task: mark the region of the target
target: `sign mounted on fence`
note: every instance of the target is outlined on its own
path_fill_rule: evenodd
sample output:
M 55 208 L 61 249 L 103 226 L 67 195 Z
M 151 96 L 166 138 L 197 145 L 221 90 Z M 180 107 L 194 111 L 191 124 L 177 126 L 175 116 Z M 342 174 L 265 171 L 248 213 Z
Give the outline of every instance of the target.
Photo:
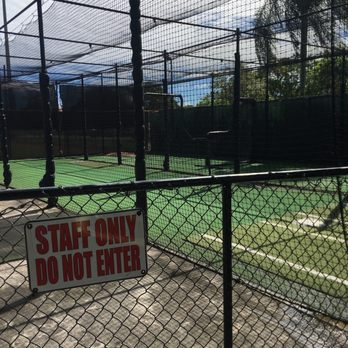
M 147 265 L 144 216 L 142 210 L 134 210 L 83 216 L 79 216 L 45 220 L 29 221 L 25 226 L 25 233 L 30 287 L 32 291 L 39 292 L 82 286 L 98 283 L 138 277 L 147 274 Z

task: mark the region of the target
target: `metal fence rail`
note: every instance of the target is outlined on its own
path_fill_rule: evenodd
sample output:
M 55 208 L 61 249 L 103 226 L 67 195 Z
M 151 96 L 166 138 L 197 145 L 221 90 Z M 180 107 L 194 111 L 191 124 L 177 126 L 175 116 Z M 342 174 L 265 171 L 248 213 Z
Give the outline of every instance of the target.
M 219 347 L 272 346 L 345 347 L 348 343 L 348 276 L 346 220 L 348 196 L 348 168 L 253 174 L 113 184 L 27 190 L 0 191 L 0 346 L 83 347 Z M 24 223 L 41 219 L 75 216 L 135 208 L 138 192 L 147 193 L 147 244 L 148 272 L 144 277 L 49 292 L 34 294 L 29 289 L 24 232 Z M 52 197 L 58 197 L 58 207 L 48 208 L 46 202 Z

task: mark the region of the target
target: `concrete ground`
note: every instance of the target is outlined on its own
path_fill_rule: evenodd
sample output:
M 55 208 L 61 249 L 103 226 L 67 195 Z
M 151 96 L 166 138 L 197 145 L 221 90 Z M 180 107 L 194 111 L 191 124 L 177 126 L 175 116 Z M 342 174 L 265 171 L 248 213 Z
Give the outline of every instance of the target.
M 221 276 L 215 273 L 153 247 L 148 248 L 149 273 L 141 279 L 134 279 L 33 295 L 29 287 L 23 234 L 23 226 L 28 220 L 42 216 L 42 201 L 28 202 L 3 202 L 0 224 L 0 324 L 0 347 L 184 347 L 223 347 L 223 286 Z M 233 335 L 234 347 L 348 347 L 348 325 L 321 317 L 316 317 L 251 289 L 241 284 L 233 283 L 233 326 L 229 334 Z M 45 211 L 45 217 L 61 215 L 58 210 Z

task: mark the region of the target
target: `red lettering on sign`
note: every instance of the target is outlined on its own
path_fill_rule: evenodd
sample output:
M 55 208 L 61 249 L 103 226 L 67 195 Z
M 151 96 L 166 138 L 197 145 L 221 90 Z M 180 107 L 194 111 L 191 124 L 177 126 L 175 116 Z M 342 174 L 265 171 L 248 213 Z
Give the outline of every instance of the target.
M 96 254 L 97 258 L 97 270 L 98 276 L 106 276 L 118 273 L 127 273 L 133 271 L 140 270 L 141 267 L 140 262 L 140 250 L 138 245 L 134 245 L 130 246 L 126 246 L 113 248 L 109 249 L 97 250 Z
M 95 227 L 96 241 L 99 246 L 104 246 L 107 242 L 107 228 L 106 223 L 104 219 L 98 219 L 95 224 Z
M 124 263 L 124 270 L 125 272 L 129 272 L 131 271 L 131 267 L 129 266 L 130 256 L 129 254 L 130 250 L 130 246 L 124 246 L 123 249 L 123 255 L 124 259 L 123 257 Z
M 52 256 L 48 258 L 47 263 L 48 279 L 51 284 L 55 284 L 57 283 L 59 279 L 58 270 L 58 262 L 56 257 Z
M 105 275 L 105 271 L 103 265 L 104 267 L 104 262 L 103 257 L 102 259 L 104 253 L 103 250 L 97 250 L 96 253 L 97 272 L 98 276 L 103 276 Z
M 41 226 L 37 226 L 35 230 L 35 234 L 36 238 L 41 244 L 37 244 L 37 252 L 40 254 L 45 254 L 48 252 L 49 248 L 48 240 L 42 235 L 47 234 L 47 230 L 46 230 L 45 226 L 39 225 Z
M 120 226 L 121 240 L 122 243 L 127 243 L 129 240 L 128 235 L 127 237 L 126 232 L 125 217 L 123 216 L 122 215 L 119 219 Z
M 135 241 L 135 235 L 136 217 L 137 217 L 135 214 L 130 216 L 127 215 L 126 218 L 127 223 L 130 235 L 130 241 Z
M 113 251 L 116 256 L 116 261 L 117 273 L 122 273 L 122 266 L 121 259 L 122 247 L 116 247 L 118 248 L 114 248 Z
M 80 221 L 76 221 L 71 223 L 72 229 L 73 249 L 78 249 L 79 245 L 79 241 L 78 241 L 81 236 L 81 223 Z
M 62 255 L 63 278 L 65 282 L 69 281 L 78 280 L 82 279 L 85 274 L 87 278 L 92 278 L 91 262 L 91 258 L 93 254 L 90 250 L 88 252 L 72 254 Z
M 90 233 L 89 226 L 90 228 L 90 221 L 88 220 L 86 220 L 81 222 L 82 236 L 82 244 L 83 248 L 88 248 L 88 244 Z
M 109 218 L 107 219 L 108 223 L 108 230 L 109 244 L 113 244 L 118 243 L 120 242 L 119 229 L 119 221 L 118 217 L 114 217 L 116 218 Z
M 69 225 L 65 223 L 60 225 L 60 251 L 73 250 L 73 245 L 70 232 L 69 229 Z
M 131 257 L 132 271 L 140 270 L 141 267 L 140 262 L 140 250 L 138 245 L 131 245 Z
M 114 254 L 112 249 L 106 249 L 105 251 L 104 249 L 105 267 L 105 275 L 114 274 L 115 272 Z
M 86 270 L 87 278 L 91 278 L 92 277 L 91 264 L 91 258 L 93 254 L 92 251 L 88 251 L 83 253 L 83 257 L 85 258 L 86 264 Z
M 74 280 L 73 267 L 72 259 L 72 255 L 70 254 L 66 255 L 62 255 L 62 262 L 63 274 L 63 278 L 65 282 Z
M 46 260 L 42 258 L 40 259 L 36 259 L 35 262 L 36 268 L 36 272 L 37 286 L 43 286 L 47 284 L 47 279 Z
M 47 230 L 50 232 L 51 236 L 52 247 L 52 251 L 57 252 L 59 248 L 58 247 L 58 237 L 57 233 L 59 229 L 59 225 L 57 224 L 53 224 L 55 225 L 49 225 L 47 226 Z
M 83 257 L 81 253 L 75 253 L 73 257 L 74 272 L 75 278 L 76 280 L 80 280 L 83 278 L 84 274 L 84 272 Z

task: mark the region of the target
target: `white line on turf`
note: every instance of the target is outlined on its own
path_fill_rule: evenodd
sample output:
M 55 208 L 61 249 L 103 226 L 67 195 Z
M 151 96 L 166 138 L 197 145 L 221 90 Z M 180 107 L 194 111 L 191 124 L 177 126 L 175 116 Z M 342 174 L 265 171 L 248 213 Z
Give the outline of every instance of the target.
M 290 224 L 288 225 L 280 223 L 265 221 L 262 222 L 275 227 L 278 227 L 286 229 L 289 229 L 299 234 L 311 236 L 315 238 L 319 238 L 328 240 L 341 243 L 344 244 L 346 240 L 339 238 L 338 238 L 324 234 L 312 232 L 307 232 L 302 230 L 298 227 L 291 226 Z M 300 226 L 300 224 L 297 225 Z
M 341 284 L 348 286 L 348 281 L 334 276 L 311 269 L 307 267 L 302 266 L 280 258 L 275 257 L 242 245 L 238 244 L 232 243 L 232 247 L 238 249 L 245 251 L 253 255 L 257 255 L 261 257 L 266 258 L 280 264 L 289 266 L 290 268 L 298 270 L 304 272 L 306 272 L 312 275 Z M 212 236 L 204 233 L 203 237 L 207 239 L 212 240 L 219 243 L 223 243 L 223 240 L 221 238 Z
M 297 214 L 302 216 L 312 218 L 317 220 L 318 221 L 323 221 L 323 220 L 320 216 L 313 214 L 308 214 L 300 212 L 297 213 Z M 334 219 L 331 221 L 339 224 L 342 224 L 342 221 L 337 219 Z M 346 226 L 348 223 L 346 220 L 344 223 Z

